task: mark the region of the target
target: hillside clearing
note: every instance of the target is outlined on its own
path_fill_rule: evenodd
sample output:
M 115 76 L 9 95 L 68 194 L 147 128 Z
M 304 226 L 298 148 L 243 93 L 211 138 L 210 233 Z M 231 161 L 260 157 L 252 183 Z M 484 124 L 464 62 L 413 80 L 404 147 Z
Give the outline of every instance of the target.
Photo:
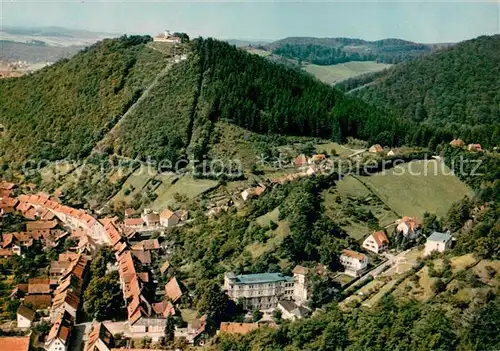
M 454 175 L 450 175 L 449 170 L 445 165 L 435 160 L 422 160 L 415 161 L 398 166 L 385 172 L 378 173 L 368 177 L 358 177 L 362 182 L 394 211 L 400 215 L 416 216 L 421 218 L 425 212 L 435 213 L 439 216 L 444 216 L 447 212 L 452 203 L 461 199 L 467 195 L 472 195 L 472 191 Z
M 313 75 L 318 79 L 323 82 L 331 85 L 346 79 L 361 75 L 362 74 L 381 71 L 393 65 L 388 64 L 378 63 L 374 61 L 365 61 L 363 62 L 354 61 L 350 62 L 333 65 L 325 66 L 312 64 L 308 64 L 303 67 L 305 71 Z
M 175 205 L 176 203 L 175 198 L 176 194 L 183 195 L 190 199 L 191 199 L 217 186 L 217 182 L 212 180 L 202 179 L 195 179 L 186 175 L 170 186 L 160 187 L 159 186 L 156 200 L 151 205 L 152 210 L 158 210 Z

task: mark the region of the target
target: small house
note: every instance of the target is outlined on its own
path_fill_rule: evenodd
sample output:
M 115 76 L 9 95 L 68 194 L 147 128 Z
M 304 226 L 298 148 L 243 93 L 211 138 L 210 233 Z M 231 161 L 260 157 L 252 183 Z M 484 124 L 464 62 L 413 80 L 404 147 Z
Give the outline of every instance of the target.
M 368 264 L 368 260 L 366 255 L 360 253 L 352 250 L 344 249 L 340 257 L 340 262 L 344 268 L 347 275 L 355 277 L 360 276 L 366 269 Z
M 454 139 L 450 142 L 450 146 L 456 148 L 463 148 L 465 145 L 464 141 L 460 139 Z
M 379 153 L 383 151 L 383 150 L 382 146 L 378 144 L 376 144 L 372 145 L 369 149 L 369 152 L 372 153 Z
M 278 302 L 277 309 L 282 313 L 282 319 L 290 320 L 294 320 L 301 319 L 307 316 L 311 312 L 307 308 L 298 305 L 294 302 L 290 300 L 282 300 Z
M 452 237 L 449 233 L 445 233 L 433 232 L 427 239 L 424 250 L 424 256 L 430 255 L 433 251 L 441 252 L 441 253 L 451 248 L 452 241 Z
M 20 328 L 25 329 L 30 328 L 35 317 L 35 312 L 33 311 L 29 308 L 23 305 L 20 305 L 16 312 L 17 318 L 17 327 Z
M 467 149 L 469 150 L 467 151 L 476 152 L 481 152 L 483 151 L 480 144 L 469 144 Z
M 396 232 L 398 233 L 402 233 L 404 237 L 413 238 L 416 236 L 422 225 L 421 221 L 415 217 L 404 216 L 403 218 L 396 220 L 395 225 L 396 223 Z
M 296 167 L 302 167 L 307 165 L 308 163 L 306 156 L 304 154 L 300 154 L 302 155 L 297 156 L 293 162 L 293 165 Z
M 105 327 L 103 323 L 93 324 L 91 332 L 88 335 L 85 345 L 84 351 L 110 351 L 114 345 L 114 339 L 112 333 Z
M 366 238 L 363 243 L 362 247 L 367 250 L 373 252 L 377 254 L 384 250 L 388 247 L 389 241 L 384 231 L 376 231 Z
M 53 324 L 44 344 L 44 349 L 47 351 L 68 351 L 69 344 L 71 333 L 74 323 L 74 317 L 67 312 L 63 310 L 57 317 Z
M 166 208 L 161 212 L 160 217 L 160 225 L 164 227 L 172 227 L 176 225 L 180 222 L 180 219 L 178 215 L 174 212 Z

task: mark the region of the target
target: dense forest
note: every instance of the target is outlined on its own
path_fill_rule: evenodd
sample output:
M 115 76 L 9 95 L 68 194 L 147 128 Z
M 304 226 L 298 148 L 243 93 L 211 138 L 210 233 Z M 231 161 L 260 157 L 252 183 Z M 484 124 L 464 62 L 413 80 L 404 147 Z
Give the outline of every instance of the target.
M 492 139 L 500 134 L 500 129 L 489 127 L 500 122 L 500 56 L 500 35 L 480 37 L 476 39 L 460 43 L 455 46 L 432 55 L 398 65 L 387 71 L 377 79 L 375 84 L 359 90 L 355 94 L 368 102 L 384 108 L 392 114 L 427 125 L 454 130 L 459 134 L 473 126 L 480 127 L 482 132 L 489 130 L 494 133 L 489 135 Z M 472 129 L 467 141 L 474 142 L 473 138 L 488 139 L 488 135 L 473 135 L 478 129 Z M 498 139 L 491 143 L 498 144 Z
M 409 301 L 397 301 L 389 295 L 374 310 L 357 310 L 351 313 L 343 313 L 334 305 L 329 306 L 326 311 L 311 318 L 283 325 L 280 329 L 262 328 L 244 336 L 223 334 L 218 337 L 216 345 L 212 349 L 232 351 L 243 350 L 372 350 L 493 350 L 500 346 L 500 340 L 497 328 L 500 314 L 500 304 L 498 299 L 484 302 L 479 302 L 464 314 L 449 311 L 438 303 L 432 304 L 425 304 Z
M 83 157 L 88 155 L 95 143 L 100 140 L 141 94 L 148 84 L 165 65 L 166 57 L 155 51 L 145 48 L 145 44 L 150 41 L 151 37 L 123 37 L 119 39 L 102 41 L 81 52 L 70 60 L 66 59 L 33 74 L 14 79 L 7 79 L 0 81 L 0 122 L 5 130 L 1 143 L 2 156 L 7 160 L 21 162 L 27 159 L 46 159 L 50 160 Z
M 398 39 L 386 39 L 372 42 L 359 39 L 339 38 L 318 38 L 298 37 L 296 38 L 286 38 L 275 42 L 268 45 L 268 48 L 275 54 L 288 58 L 308 62 L 319 65 L 331 65 L 353 61 L 374 61 L 386 63 L 397 63 L 414 58 L 433 51 L 433 46 L 424 44 L 415 43 Z
M 426 67 L 424 63 L 443 60 L 450 55 L 462 58 L 471 56 L 474 49 L 488 50 L 475 65 L 458 63 L 469 68 L 463 70 L 462 81 L 472 82 L 460 91 L 466 102 L 453 105 L 457 112 L 449 116 L 435 111 L 437 104 L 455 100 L 445 98 L 464 85 L 456 82 L 459 70 L 443 71 L 442 80 L 452 80 L 457 84 L 439 85 L 434 94 L 441 93 L 436 100 L 413 101 L 422 84 L 408 82 L 407 86 L 394 82 L 401 97 L 396 103 L 379 101 L 370 92 L 380 91 L 370 87 L 361 95 L 375 104 L 371 105 L 319 82 L 308 75 L 243 51 L 222 41 L 198 38 L 183 46 L 189 53 L 186 60 L 173 64 L 170 56 L 158 49 L 152 50 L 146 45 L 150 37 L 126 37 L 100 42 L 72 58 L 25 77 L 0 81 L 0 122 L 3 126 L 2 151 L 4 160 L 21 162 L 27 159 L 85 158 L 98 143 L 107 152 L 134 158 L 174 161 L 185 154 L 200 159 L 209 153 L 212 142 L 214 123 L 218 121 L 233 123 L 256 133 L 318 137 L 340 141 L 353 137 L 388 146 L 413 145 L 435 148 L 439 143 L 460 137 L 467 142 L 479 142 L 488 148 L 500 143 L 500 124 L 491 125 L 498 120 L 498 82 L 492 72 L 497 72 L 498 36 L 463 43 L 448 51 L 417 60 L 401 67 Z M 400 101 L 406 101 L 405 110 L 399 112 Z M 111 135 L 107 133 L 120 121 Z M 416 90 L 402 92 L 410 86 Z M 141 102 L 129 109 L 141 97 Z M 444 120 L 462 124 L 443 123 Z M 386 107 L 384 111 L 373 105 Z M 384 86 L 385 77 L 379 85 Z

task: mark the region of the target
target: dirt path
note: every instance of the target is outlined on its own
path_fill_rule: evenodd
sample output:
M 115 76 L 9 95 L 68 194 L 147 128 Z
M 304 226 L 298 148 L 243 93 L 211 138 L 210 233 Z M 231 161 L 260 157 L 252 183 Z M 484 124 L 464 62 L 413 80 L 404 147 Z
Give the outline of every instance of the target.
M 153 81 L 146 89 L 143 93 L 137 100 L 126 112 L 104 137 L 102 140 L 97 143 L 91 153 L 102 152 L 103 147 L 108 139 L 112 137 L 118 130 L 123 120 L 129 115 L 136 111 L 141 102 L 149 97 L 151 93 L 156 87 L 161 80 L 165 77 L 173 66 L 177 63 L 186 59 L 186 56 L 174 56 L 167 64 L 156 76 Z

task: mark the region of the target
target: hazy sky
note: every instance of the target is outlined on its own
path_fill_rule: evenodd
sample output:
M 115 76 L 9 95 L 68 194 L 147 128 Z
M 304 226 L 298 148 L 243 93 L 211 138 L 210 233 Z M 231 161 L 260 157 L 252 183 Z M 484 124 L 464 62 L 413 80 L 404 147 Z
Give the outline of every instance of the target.
M 107 32 L 155 34 L 166 29 L 186 32 L 191 36 L 211 36 L 221 38 L 260 39 L 276 39 L 289 36 L 344 37 L 356 37 L 370 40 L 393 37 L 422 42 L 454 42 L 486 34 L 500 33 L 500 1 L 481 2 L 477 1 L 402 1 L 380 2 L 374 0 L 350 2 L 346 1 L 184 1 L 89 1 L 0 0 L 1 25 L 30 26 L 58 26 Z

